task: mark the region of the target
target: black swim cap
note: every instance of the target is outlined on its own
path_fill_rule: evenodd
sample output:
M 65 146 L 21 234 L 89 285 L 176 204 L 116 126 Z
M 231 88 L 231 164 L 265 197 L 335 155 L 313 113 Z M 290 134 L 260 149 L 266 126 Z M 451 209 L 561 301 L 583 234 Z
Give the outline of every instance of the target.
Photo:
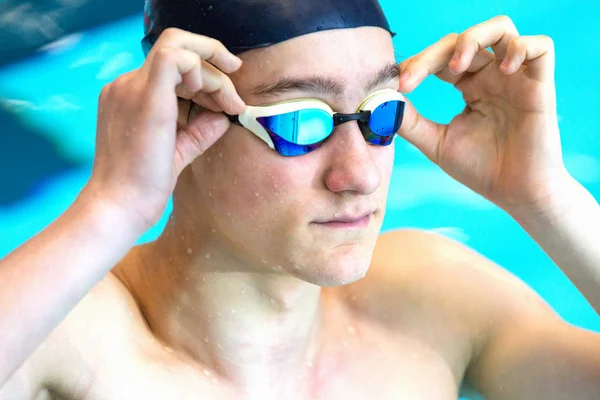
M 235 55 L 247 50 L 269 46 L 298 36 L 323 30 L 369 26 L 384 28 L 394 36 L 378 0 L 146 0 L 144 12 L 144 29 L 145 35 L 142 41 L 142 47 L 146 56 L 164 29 L 174 27 L 219 40 Z

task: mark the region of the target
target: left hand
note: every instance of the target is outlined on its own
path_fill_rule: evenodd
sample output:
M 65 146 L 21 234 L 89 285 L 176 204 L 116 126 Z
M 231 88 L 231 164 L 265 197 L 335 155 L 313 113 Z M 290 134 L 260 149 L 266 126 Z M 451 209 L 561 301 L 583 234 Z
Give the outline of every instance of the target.
M 447 125 L 438 124 L 422 117 L 407 100 L 403 125 L 398 134 L 413 144 L 452 177 L 507 211 L 543 202 L 568 174 L 563 163 L 556 109 L 556 98 L 554 80 L 554 43 L 548 36 L 520 36 L 511 18 L 500 16 L 474 26 L 459 35 L 450 34 L 418 54 L 400 63 L 402 73 L 409 73 L 408 79 L 400 78 L 400 92 L 412 92 L 430 73 L 451 84 L 462 92 L 466 108 Z M 503 60 L 509 60 L 508 65 L 501 64 Z M 493 52 L 486 50 L 491 45 Z

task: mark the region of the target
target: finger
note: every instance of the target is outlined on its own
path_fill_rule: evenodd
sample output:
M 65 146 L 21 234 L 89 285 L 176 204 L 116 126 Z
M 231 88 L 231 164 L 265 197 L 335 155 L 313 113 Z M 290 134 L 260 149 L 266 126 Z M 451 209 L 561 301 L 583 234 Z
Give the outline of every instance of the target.
M 220 106 L 220 108 L 230 114 L 235 115 L 240 114 L 244 110 L 246 105 L 237 92 L 230 78 L 212 65 L 208 63 L 203 63 L 203 76 L 205 85 L 202 92 L 209 93 L 212 100 Z
M 443 138 L 446 129 L 446 125 L 438 124 L 421 116 L 408 99 L 405 99 L 406 102 L 403 121 L 398 134 L 416 147 L 428 157 L 433 163 L 438 163 L 438 149 Z
M 495 55 L 486 49 L 481 50 L 477 53 L 468 69 L 464 72 L 457 75 L 452 72 L 448 66 L 448 64 L 453 53 L 454 45 L 449 45 L 449 49 L 436 48 L 437 53 L 432 51 L 420 58 L 409 59 L 403 63 L 404 67 L 401 64 L 400 68 L 403 74 L 407 71 L 411 79 L 405 80 L 401 74 L 400 83 L 400 91 L 404 93 L 408 93 L 415 89 L 428 75 L 432 73 L 442 80 L 455 85 L 466 73 L 476 73 L 488 65 L 495 60 Z
M 473 74 L 479 72 L 487 66 L 495 61 L 495 57 L 494 54 L 486 49 L 478 51 L 469 67 L 466 71 L 462 73 L 457 75 L 452 72 L 448 66 L 447 66 L 435 75 L 440 79 L 454 85 L 463 78 L 465 74 Z
M 457 38 L 454 54 L 450 63 L 450 67 L 453 72 L 457 74 L 463 73 L 469 66 L 475 54 L 481 50 L 491 46 L 497 60 L 502 60 L 505 56 L 509 42 L 512 38 L 520 36 L 516 27 L 510 18 L 505 16 L 500 16 L 474 26 L 468 29 Z
M 230 127 L 230 122 L 224 114 L 208 111 L 204 111 L 193 118 L 188 124 L 185 129 L 178 131 L 176 141 L 175 164 L 175 171 L 177 177 L 182 170 L 186 167 L 215 143 Z
M 222 86 L 226 86 L 225 96 L 224 101 L 232 104 L 229 108 L 230 111 L 235 110 L 241 112 L 245 106 L 244 102 L 237 93 L 230 79 L 215 67 L 201 60 L 198 68 L 194 68 L 187 73 L 183 75 L 181 83 L 177 85 L 175 89 L 177 96 L 186 99 L 190 99 L 202 106 L 216 112 L 223 112 L 224 106 L 215 101 L 213 93 L 219 90 Z
M 211 38 L 175 28 L 167 28 L 162 33 L 147 57 L 151 58 L 154 49 L 159 49 L 163 47 L 169 47 L 185 49 L 192 51 L 199 55 L 202 59 L 207 61 L 214 65 L 226 73 L 231 73 L 239 69 L 243 61 L 233 54 L 219 41 Z
M 402 62 L 399 66 L 401 73 L 399 83 L 400 92 L 408 93 L 413 90 L 428 76 L 437 73 L 447 66 L 448 61 L 453 53 L 458 34 L 449 34 L 439 41 L 428 47 L 417 55 L 413 56 Z
M 156 51 L 154 57 L 150 63 L 147 81 L 150 87 L 155 86 L 157 98 L 164 98 L 181 84 L 185 87 L 186 92 L 179 91 L 178 96 L 188 98 L 189 94 L 201 91 L 212 93 L 217 93 L 218 100 L 213 96 L 224 110 L 231 113 L 239 113 L 246 106 L 236 91 L 229 77 L 210 64 L 204 61 L 195 53 L 187 50 L 163 47 Z
M 515 72 L 525 63 L 527 67 L 526 72 L 531 78 L 543 81 L 553 79 L 555 70 L 555 57 L 553 40 L 549 37 L 544 35 L 536 36 L 522 36 L 512 39 L 508 45 L 507 53 L 500 67 L 501 71 L 507 74 L 511 74 Z
M 224 112 L 223 108 L 213 99 L 211 94 L 199 92 L 192 97 L 192 101 L 205 108 L 214 112 Z

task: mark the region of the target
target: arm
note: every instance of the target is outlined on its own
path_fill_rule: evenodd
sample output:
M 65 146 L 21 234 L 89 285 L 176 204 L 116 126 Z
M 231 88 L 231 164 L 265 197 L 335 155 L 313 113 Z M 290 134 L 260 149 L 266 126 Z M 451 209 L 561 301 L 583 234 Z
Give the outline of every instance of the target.
M 552 314 L 529 314 L 524 312 L 503 321 L 502 326 L 498 326 L 491 335 L 481 353 L 469 369 L 468 380 L 489 400 L 509 400 L 560 399 L 595 400 L 600 398 L 600 338 L 598 334 L 571 326 Z
M 465 372 L 465 382 L 489 400 L 575 400 L 600 399 L 600 335 L 568 324 L 559 317 L 543 299 L 522 281 L 490 260 L 462 244 L 430 232 L 412 231 L 398 231 L 381 235 L 369 275 L 378 274 L 376 285 L 363 281 L 352 284 L 361 293 L 376 291 L 371 300 L 387 296 L 382 304 L 399 304 L 395 310 L 408 306 L 411 314 L 427 321 L 429 332 L 438 332 L 451 347 L 461 362 L 452 364 L 455 370 Z M 398 258 L 399 250 L 403 257 Z
M 600 334 L 570 325 L 560 318 L 543 299 L 528 286 L 505 270 L 481 255 L 456 242 L 431 235 L 429 240 L 421 240 L 437 253 L 435 266 L 427 269 L 419 285 L 427 291 L 427 298 L 434 298 L 444 292 L 444 303 L 452 313 L 448 321 L 459 321 L 446 323 L 446 327 L 457 326 L 471 333 L 473 348 L 466 376 L 468 382 L 489 400 L 555 400 L 571 399 L 575 400 L 600 399 Z
M 500 303 L 490 297 L 482 301 L 486 305 L 488 322 L 483 325 L 481 343 L 467 372 L 467 380 L 488 400 L 529 400 L 540 399 L 549 400 L 560 399 L 595 400 L 600 398 L 600 334 L 567 324 L 548 307 L 530 289 L 515 287 L 506 289 Z M 524 297 L 530 297 L 528 302 L 523 301 Z
M 232 54 L 218 41 L 170 27 L 165 30 L 154 45 L 142 67 L 123 75 L 104 87 L 99 97 L 95 160 L 90 181 L 78 199 L 69 210 L 47 229 L 2 261 L 0 268 L 0 387 L 4 386 L 7 380 L 51 331 L 82 298 L 125 254 L 142 232 L 159 220 L 181 171 L 223 135 L 229 127 L 229 120 L 221 113 L 205 112 L 178 126 L 178 96 L 190 99 L 204 91 L 199 104 L 212 109 L 216 106 L 227 113 L 238 114 L 246 107 L 227 75 L 239 69 L 242 61 Z M 218 73 L 201 67 L 206 60 L 218 67 Z
M 0 280 L 3 289 L 0 293 L 0 320 L 3 327 L 0 331 L 0 387 L 83 297 L 126 253 L 143 231 L 142 227 L 133 224 L 123 211 L 106 203 L 91 201 L 82 194 L 76 202 L 49 227 L 0 262 Z
M 550 190 L 543 204 L 538 203 L 526 208 L 510 210 L 509 213 L 527 232 L 553 260 L 579 289 L 587 299 L 595 310 L 600 313 L 600 206 L 591 194 L 571 176 L 566 176 L 558 185 Z

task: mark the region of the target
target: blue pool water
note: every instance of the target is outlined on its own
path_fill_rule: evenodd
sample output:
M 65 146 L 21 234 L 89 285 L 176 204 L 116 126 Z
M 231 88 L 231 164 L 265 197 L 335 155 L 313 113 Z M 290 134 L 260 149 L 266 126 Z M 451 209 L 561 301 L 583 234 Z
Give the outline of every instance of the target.
M 69 206 L 88 178 L 93 157 L 98 94 L 103 86 L 121 74 L 138 67 L 144 60 L 139 44 L 142 33 L 142 17 L 139 15 L 101 28 L 72 35 L 38 53 L 35 57 L 0 69 L 0 106 L 16 117 L 10 138 L 1 128 L 0 171 L 0 258 L 5 255 L 48 224 Z M 383 5 L 398 36 L 394 39 L 398 61 L 414 54 L 451 32 L 458 32 L 498 14 L 510 15 L 523 35 L 545 34 L 554 38 L 557 56 L 556 74 L 559 118 L 565 160 L 568 171 L 600 199 L 600 107 L 597 40 L 600 3 L 591 0 L 578 2 L 537 0 L 484 2 L 472 0 L 399 2 L 395 0 L 383 0 Z M 511 218 L 496 207 L 448 177 L 414 148 L 402 140 L 396 140 L 396 162 L 391 184 L 384 230 L 408 227 L 428 229 L 449 236 L 474 248 L 524 280 L 568 321 L 584 328 L 600 331 L 600 319 L 564 275 Z M 461 97 L 452 87 L 430 77 L 409 98 L 425 116 L 446 123 L 463 108 Z M 160 233 L 164 220 L 140 240 L 150 240 Z M 35 132 L 30 137 L 19 132 Z

